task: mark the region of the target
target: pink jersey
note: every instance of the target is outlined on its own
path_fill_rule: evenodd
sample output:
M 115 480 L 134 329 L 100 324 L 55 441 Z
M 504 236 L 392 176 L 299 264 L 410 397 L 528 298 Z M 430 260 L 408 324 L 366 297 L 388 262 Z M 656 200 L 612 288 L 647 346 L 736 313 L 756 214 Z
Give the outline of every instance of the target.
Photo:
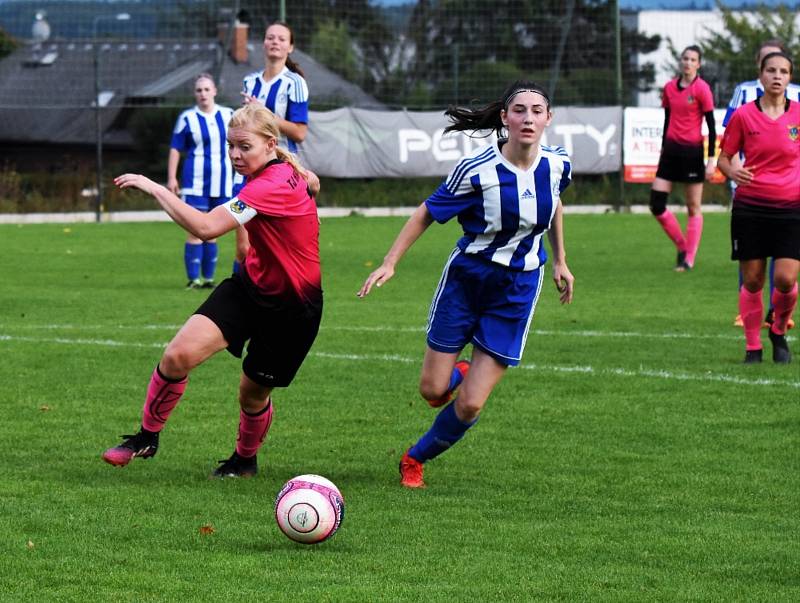
M 315 201 L 308 194 L 306 181 L 296 173 L 290 164 L 282 162 L 269 164 L 254 180 L 249 180 L 237 196 L 242 201 L 259 213 L 244 225 L 250 238 L 250 247 L 245 262 L 246 273 L 262 295 L 295 298 L 304 303 L 318 303 L 322 297 L 319 249 L 319 223 Z
M 737 186 L 734 198 L 735 203 L 766 206 L 789 209 L 800 209 L 800 103 L 790 101 L 788 111 L 778 118 L 773 120 L 761 111 L 754 100 L 737 109 L 726 128 L 722 148 L 724 152 L 732 156 L 740 151 L 744 152 L 746 168 L 755 174 L 751 184 Z
M 703 141 L 702 130 L 702 122 L 705 113 L 715 110 L 713 96 L 709 85 L 697 75 L 690 85 L 682 89 L 678 87 L 679 77 L 668 82 L 663 89 L 662 106 L 670 111 L 668 129 L 666 133 L 666 139 L 685 145 L 702 145 Z

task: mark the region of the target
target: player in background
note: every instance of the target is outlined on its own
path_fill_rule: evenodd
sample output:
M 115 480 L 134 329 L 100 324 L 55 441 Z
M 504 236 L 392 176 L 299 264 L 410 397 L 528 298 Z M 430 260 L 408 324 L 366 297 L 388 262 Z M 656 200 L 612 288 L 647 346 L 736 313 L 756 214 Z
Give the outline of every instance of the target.
M 169 190 L 138 174 L 125 174 L 114 179 L 119 188 L 137 188 L 153 196 L 175 222 L 201 240 L 211 239 L 242 226 L 249 232 L 250 245 L 240 273 L 223 280 L 170 341 L 151 376 L 145 400 L 140 431 L 103 453 L 102 458 L 112 465 L 125 466 L 135 457 L 147 458 L 156 454 L 161 430 L 184 393 L 190 371 L 226 347 L 235 357 L 241 357 L 247 342 L 239 384 L 239 426 L 234 453 L 213 472 L 213 477 L 248 477 L 257 473 L 257 453 L 271 425 L 273 410 L 271 395 L 274 388 L 289 386 L 317 335 L 322 309 L 322 296 L 319 254 L 319 224 L 316 205 L 304 177 L 305 172 L 293 155 L 278 147 L 279 128 L 273 114 L 257 103 L 238 109 L 230 120 L 228 133 L 229 155 L 236 171 L 246 177 L 246 184 L 237 196 L 206 214 L 185 204 Z
M 461 160 L 440 187 L 417 209 L 400 232 L 378 269 L 370 274 L 357 295 L 363 298 L 375 287 L 381 287 L 394 275 L 397 262 L 434 221 L 444 223 L 456 217 L 465 231 L 447 261 L 433 299 L 428 319 L 427 342 L 419 385 L 420 393 L 432 407 L 445 406 L 426 433 L 404 454 L 400 462 L 401 484 L 409 488 L 424 488 L 423 465 L 460 440 L 475 423 L 491 392 L 509 367 L 519 364 L 542 285 L 547 254 L 542 239 L 547 230 L 553 256 L 553 277 L 562 303 L 572 302 L 574 279 L 566 264 L 560 195 L 571 181 L 571 162 L 563 148 L 540 146 L 540 139 L 553 118 L 546 90 L 534 82 L 517 81 L 505 91 L 501 99 L 477 110 L 450 107 L 446 112 L 453 122 L 445 131 L 506 130 L 508 137 L 479 148 Z M 469 343 L 473 345 L 471 361 L 457 359 Z M 458 395 L 449 403 L 457 387 Z
M 182 196 L 187 205 L 207 213 L 231 198 L 234 174 L 226 147 L 227 126 L 233 112 L 230 108 L 215 104 L 217 90 L 212 76 L 204 72 L 195 78 L 194 93 L 197 105 L 182 112 L 177 120 L 172 136 L 168 159 L 167 178 L 167 189 L 177 196 Z M 188 282 L 187 289 L 214 288 L 214 277 L 218 256 L 217 239 L 203 241 L 188 232 L 183 255 Z M 176 175 L 182 152 L 186 153 L 180 185 Z
M 739 309 L 743 320 L 746 343 L 745 363 L 759 363 L 763 360 L 760 333 L 763 311 L 762 290 L 765 284 L 767 258 L 774 258 L 774 289 L 770 298 L 774 309 L 774 319 L 768 331 L 773 348 L 773 362 L 790 363 L 791 355 L 785 336 L 788 321 L 797 303 L 798 291 L 797 281 L 800 270 L 800 103 L 786 99 L 786 89 L 793 73 L 793 64 L 789 56 L 781 52 L 773 52 L 765 56 L 761 63 L 760 78 L 764 85 L 764 92 L 762 96 L 736 110 L 726 129 L 719 162 L 721 171 L 737 184 L 734 195 L 731 223 L 732 259 L 738 260 L 744 283 L 739 292 Z M 742 151 L 744 156 L 744 165 L 736 165 L 732 158 Z
M 727 126 L 735 110 L 746 103 L 752 102 L 764 94 L 764 85 L 759 78 L 743 82 L 736 86 L 727 108 L 723 123 L 723 127 Z M 766 55 L 773 52 L 783 52 L 788 54 L 787 49 L 781 41 L 776 39 L 770 39 L 761 44 L 756 54 L 756 69 L 759 73 L 761 62 Z M 786 90 L 786 97 L 793 101 L 800 102 L 800 85 L 789 83 Z M 769 263 L 769 300 L 774 289 L 774 260 Z M 773 320 L 773 309 L 770 301 L 765 318 L 764 325 L 767 329 Z M 739 155 L 734 155 L 731 159 L 734 168 L 741 167 L 743 158 Z M 737 315 L 734 320 L 734 326 L 743 326 L 741 315 Z M 731 179 L 730 183 L 732 196 L 737 186 Z M 794 322 L 791 317 L 786 327 L 790 329 L 794 327 Z M 739 289 L 742 285 L 742 276 L 740 271 L 738 277 Z
M 651 212 L 677 248 L 676 271 L 689 271 L 694 265 L 702 234 L 703 220 L 701 205 L 704 179 L 711 179 L 715 171 L 715 150 L 716 134 L 714 116 L 714 100 L 710 87 L 698 74 L 702 55 L 699 47 L 692 45 L 684 49 L 680 58 L 681 75 L 666 84 L 662 96 L 662 103 L 665 113 L 661 154 L 655 179 L 651 188 L 650 204 Z M 688 215 L 685 237 L 676 216 L 667 208 L 667 200 L 674 182 L 684 182 Z M 705 168 L 702 129 L 702 122 L 704 115 L 708 128 L 708 158 Z
M 263 70 L 252 73 L 244 77 L 242 95 L 244 104 L 260 103 L 275 114 L 281 135 L 278 142 L 279 146 L 297 154 L 299 144 L 305 139 L 308 128 L 308 111 L 309 93 L 303 70 L 288 56 L 294 51 L 294 37 L 291 29 L 285 22 L 273 22 L 266 29 L 263 45 L 265 66 Z M 240 228 L 237 232 L 237 260 L 234 264 L 234 272 L 238 271 L 241 260 L 246 254 L 248 244 L 246 231 Z M 234 194 L 242 184 L 242 179 L 237 177 L 234 186 Z M 316 175 L 309 172 L 309 177 L 313 184 L 316 179 Z
M 294 41 L 293 32 L 286 23 L 276 22 L 267 27 L 263 44 L 265 64 L 264 70 L 251 73 L 244 78 L 242 95 L 244 104 L 259 102 L 275 114 L 281 135 L 278 145 L 294 153 L 297 153 L 297 144 L 302 142 L 307 134 L 309 93 L 303 71 L 289 56 L 294 49 Z

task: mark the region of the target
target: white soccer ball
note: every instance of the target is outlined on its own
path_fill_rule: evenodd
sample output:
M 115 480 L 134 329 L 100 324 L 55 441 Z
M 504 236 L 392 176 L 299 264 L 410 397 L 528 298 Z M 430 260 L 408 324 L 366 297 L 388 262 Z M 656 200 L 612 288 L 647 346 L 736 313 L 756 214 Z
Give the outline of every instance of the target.
M 319 475 L 307 474 L 294 477 L 285 484 L 276 497 L 275 506 L 275 515 L 278 526 L 285 535 L 294 541 L 306 544 L 320 543 L 330 537 L 338 530 L 344 515 L 344 500 L 338 488 L 329 480 Z

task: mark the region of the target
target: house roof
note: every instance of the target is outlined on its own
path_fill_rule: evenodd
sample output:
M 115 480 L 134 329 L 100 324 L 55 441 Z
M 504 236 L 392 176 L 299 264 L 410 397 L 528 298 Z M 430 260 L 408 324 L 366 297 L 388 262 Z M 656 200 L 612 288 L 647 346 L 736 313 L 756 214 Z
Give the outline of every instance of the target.
M 0 61 L 0 140 L 24 143 L 91 144 L 95 142 L 95 62 L 96 58 L 103 131 L 109 130 L 125 108 L 146 105 L 184 105 L 191 96 L 194 76 L 202 72 L 215 72 L 220 63 L 217 102 L 235 107 L 240 104 L 241 83 L 244 76 L 263 67 L 259 43 L 249 42 L 249 62 L 236 63 L 223 53 L 215 40 L 192 41 L 156 40 L 126 42 L 71 40 L 24 46 Z M 346 105 L 380 109 L 383 105 L 355 85 L 343 79 L 301 51 L 295 51 L 292 57 L 303 69 L 309 82 L 311 105 L 325 108 Z M 130 144 L 130 136 L 123 130 L 108 132 L 107 143 L 124 145 Z

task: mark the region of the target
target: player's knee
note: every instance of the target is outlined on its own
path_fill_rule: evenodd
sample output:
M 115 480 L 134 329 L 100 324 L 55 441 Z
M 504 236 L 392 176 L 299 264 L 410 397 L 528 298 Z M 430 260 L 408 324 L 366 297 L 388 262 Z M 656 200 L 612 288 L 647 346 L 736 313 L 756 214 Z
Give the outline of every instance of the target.
M 798 280 L 791 275 L 781 273 L 776 271 L 773 278 L 773 287 L 782 293 L 787 294 L 793 290 Z
M 181 350 L 181 348 L 172 346 L 168 346 L 163 355 L 159 364 L 162 374 L 170 378 L 178 378 L 175 376 L 182 376 L 187 374 L 191 368 L 188 351 Z
M 483 407 L 485 400 L 479 402 L 470 400 L 467 396 L 463 396 L 455 401 L 457 406 L 456 409 L 459 419 L 465 422 L 470 423 L 477 419 Z
M 654 216 L 659 216 L 665 212 L 667 208 L 668 193 L 663 191 L 650 190 L 650 210 Z
M 439 383 L 434 379 L 428 376 L 423 375 L 420 379 L 419 388 L 420 395 L 426 400 L 431 401 L 439 400 L 445 393 L 447 388 L 447 383 Z

